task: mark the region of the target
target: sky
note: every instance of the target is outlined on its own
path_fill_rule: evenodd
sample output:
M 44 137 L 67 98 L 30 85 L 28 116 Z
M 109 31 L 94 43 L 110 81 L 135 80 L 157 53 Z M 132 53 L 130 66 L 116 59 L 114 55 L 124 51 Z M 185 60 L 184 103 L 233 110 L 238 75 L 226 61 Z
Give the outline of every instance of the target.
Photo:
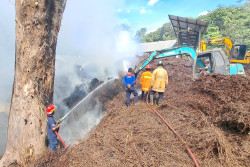
M 195 18 L 202 13 L 207 11 L 211 11 L 215 9 L 219 6 L 225 6 L 236 5 L 239 1 L 241 5 L 243 2 L 247 2 L 243 0 L 242 2 L 237 0 L 126 0 L 123 7 L 117 9 L 117 11 L 120 23 L 129 25 L 135 32 L 142 27 L 146 27 L 148 31 L 153 31 L 162 26 L 164 23 L 169 22 L 168 15 L 174 15 L 184 17 L 190 17 Z

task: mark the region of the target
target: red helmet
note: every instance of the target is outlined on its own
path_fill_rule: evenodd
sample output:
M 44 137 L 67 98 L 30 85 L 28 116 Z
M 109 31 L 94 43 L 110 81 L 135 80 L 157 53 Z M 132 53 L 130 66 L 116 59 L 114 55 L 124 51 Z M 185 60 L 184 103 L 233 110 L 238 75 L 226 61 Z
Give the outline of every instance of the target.
M 56 109 L 56 106 L 54 105 L 50 105 L 47 107 L 46 114 L 48 115 L 52 114 Z
M 151 69 L 151 66 L 150 65 L 146 65 L 145 69 L 146 68 L 147 69 Z

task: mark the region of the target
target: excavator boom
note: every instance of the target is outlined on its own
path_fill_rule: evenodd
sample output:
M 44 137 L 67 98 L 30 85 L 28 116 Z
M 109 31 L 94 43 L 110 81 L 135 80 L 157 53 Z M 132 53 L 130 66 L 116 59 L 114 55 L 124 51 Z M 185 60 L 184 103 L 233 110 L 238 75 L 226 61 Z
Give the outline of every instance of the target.
M 211 73 L 218 73 L 226 75 L 232 75 L 239 74 L 245 76 L 244 68 L 243 68 L 242 64 L 230 64 L 228 58 L 222 49 L 215 49 L 211 51 L 201 52 L 198 55 L 196 52 L 193 48 L 184 46 L 186 47 L 177 47 L 165 49 L 153 52 L 149 55 L 143 60 L 134 68 L 135 76 L 147 65 L 155 59 L 157 59 L 175 56 L 180 55 L 184 55 L 188 56 L 193 60 L 192 65 L 193 63 L 193 76 L 195 77 L 198 71 L 200 71 L 196 69 L 205 68 L 204 59 L 209 59 L 211 67 Z
M 213 38 L 209 38 L 206 42 L 203 40 L 201 42 L 201 51 L 206 51 L 206 47 L 207 45 L 215 43 L 215 44 L 217 43 L 224 44 L 225 46 L 225 47 L 228 57 L 230 57 L 230 52 L 232 49 L 233 45 L 232 41 L 228 38 L 224 37 L 223 38 L 215 37 L 211 37 Z
M 197 54 L 195 50 L 193 48 L 189 47 L 173 47 L 175 48 L 162 49 L 164 50 L 156 51 L 152 52 L 148 57 L 143 60 L 136 66 L 134 70 L 135 74 L 137 74 L 148 64 L 155 59 L 157 59 L 162 58 L 175 56 L 180 55 L 186 55 L 191 57 L 193 61 L 196 58 Z M 199 58 L 197 61 L 197 65 L 202 68 L 204 67 L 204 66 L 201 60 Z
M 213 38 L 215 39 L 211 39 L 210 38 L 209 43 L 221 43 L 225 45 L 225 47 L 228 57 L 230 56 L 230 51 L 232 50 L 233 44 L 231 40 L 228 38 L 224 37 L 220 39 Z

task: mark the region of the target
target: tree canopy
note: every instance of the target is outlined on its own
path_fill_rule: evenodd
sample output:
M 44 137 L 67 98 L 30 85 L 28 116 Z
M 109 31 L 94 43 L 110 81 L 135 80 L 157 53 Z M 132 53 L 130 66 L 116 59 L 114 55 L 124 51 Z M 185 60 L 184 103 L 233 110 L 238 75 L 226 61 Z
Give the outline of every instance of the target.
M 148 42 L 161 41 L 174 39 L 176 38 L 172 27 L 171 24 L 172 23 L 164 23 L 162 27 L 157 29 L 156 31 L 147 33 L 147 29 L 144 27 L 137 31 L 136 35 L 136 39 L 141 42 Z
M 205 39 L 216 36 L 221 37 L 225 37 L 230 38 L 233 42 L 235 44 L 239 43 L 242 44 L 246 44 L 250 47 L 250 40 L 249 36 L 250 32 L 250 14 L 249 16 L 250 8 L 250 2 L 247 2 L 241 6 L 221 7 L 211 12 L 206 15 L 198 17 L 199 20 L 208 22 L 209 26 L 204 36 L 203 35 L 203 39 Z

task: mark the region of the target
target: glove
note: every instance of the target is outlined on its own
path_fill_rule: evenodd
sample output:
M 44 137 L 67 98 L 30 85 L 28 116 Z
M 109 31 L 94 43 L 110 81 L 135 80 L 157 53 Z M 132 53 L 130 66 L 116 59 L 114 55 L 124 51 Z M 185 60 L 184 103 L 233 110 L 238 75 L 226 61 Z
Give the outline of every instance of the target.
M 131 88 L 131 85 L 129 84 L 127 84 L 127 88 Z

